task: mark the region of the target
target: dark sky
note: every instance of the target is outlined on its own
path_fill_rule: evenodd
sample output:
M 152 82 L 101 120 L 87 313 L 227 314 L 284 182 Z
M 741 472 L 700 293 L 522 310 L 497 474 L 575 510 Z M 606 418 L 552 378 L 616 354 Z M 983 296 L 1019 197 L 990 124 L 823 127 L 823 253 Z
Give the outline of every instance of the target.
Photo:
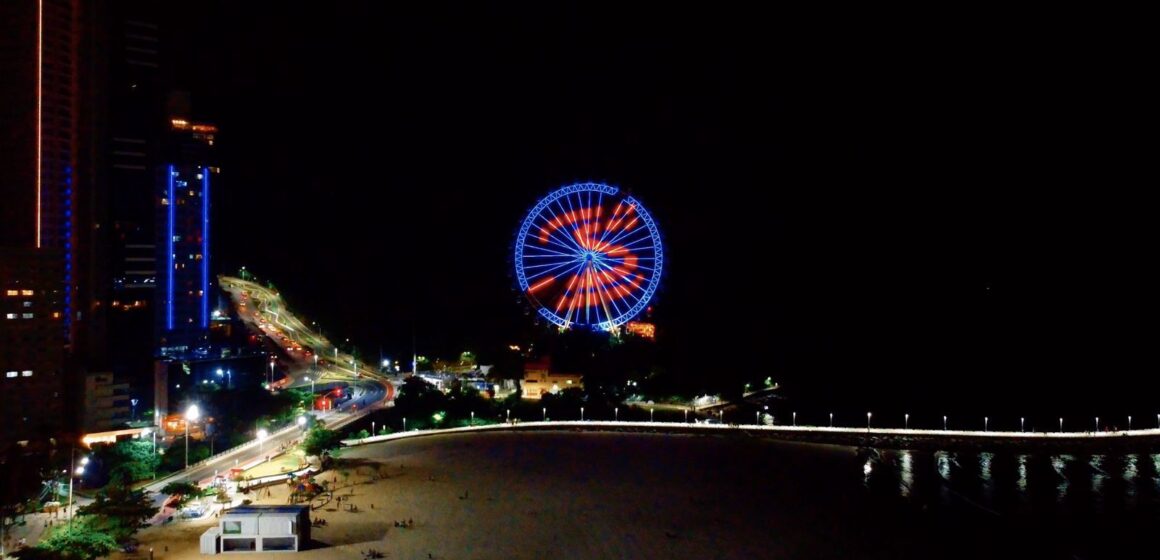
M 550 3 L 500 6 L 379 3 L 264 7 L 235 2 L 202 6 L 189 12 L 178 65 L 206 116 L 220 121 L 223 176 L 216 204 L 222 267 L 244 264 L 283 287 L 290 299 L 340 336 L 402 356 L 416 331 L 420 353 L 437 354 L 514 342 L 528 323 L 512 290 L 510 246 L 523 213 L 552 188 L 576 180 L 602 180 L 630 190 L 652 211 L 666 240 L 666 271 L 656 305 L 660 333 L 669 339 L 670 361 L 687 375 L 712 374 L 717 366 L 761 370 L 828 398 L 957 399 L 975 409 L 1030 398 L 1113 410 L 1124 393 L 1155 387 L 1155 205 L 1144 194 L 1156 180 L 1137 176 L 1146 131 L 1155 129 L 1154 91 L 1130 45 L 1041 19 L 968 21 L 960 17 L 878 24 L 755 13 Z

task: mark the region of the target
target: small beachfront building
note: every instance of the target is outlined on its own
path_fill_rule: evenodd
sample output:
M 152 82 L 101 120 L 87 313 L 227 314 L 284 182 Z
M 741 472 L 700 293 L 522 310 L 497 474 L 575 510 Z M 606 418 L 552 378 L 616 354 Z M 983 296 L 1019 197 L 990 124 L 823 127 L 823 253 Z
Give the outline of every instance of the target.
M 310 510 L 308 505 L 248 505 L 224 511 L 218 525 L 205 532 L 201 539 L 201 553 L 206 554 L 248 552 L 294 552 L 303 549 L 310 540 Z

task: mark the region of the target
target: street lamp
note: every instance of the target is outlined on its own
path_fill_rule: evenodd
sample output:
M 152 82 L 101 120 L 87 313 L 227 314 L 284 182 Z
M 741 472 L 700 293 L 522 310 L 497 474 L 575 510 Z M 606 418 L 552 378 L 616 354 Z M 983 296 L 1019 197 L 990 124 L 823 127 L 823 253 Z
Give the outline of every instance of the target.
M 755 425 L 759 425 L 760 423 L 760 411 L 755 411 Z
M 947 431 L 947 417 L 945 414 L 943 417 L 944 429 L 944 431 Z
M 1095 431 L 1098 432 L 1099 430 L 1099 418 L 1097 415 L 1095 418 Z
M 1059 430 L 1061 434 L 1063 431 L 1063 419 L 1061 416 L 1059 419 Z
M 507 409 L 506 412 L 507 421 L 510 422 L 510 409 Z
M 654 416 L 654 409 L 652 408 L 650 408 L 650 422 L 653 422 Z
M 618 421 L 618 407 L 615 407 L 614 410 L 614 421 Z
M 470 411 L 471 421 L 470 425 L 474 425 L 474 411 Z
M 1020 420 L 1021 429 L 1021 433 L 1025 431 L 1024 430 L 1025 421 L 1024 417 L 1021 417 Z
M 309 381 L 311 385 L 311 410 L 315 410 L 315 399 L 314 395 L 315 385 L 315 380 L 310 377 L 304 377 L 302 381 Z
M 1132 417 L 1130 414 L 1127 418 L 1128 422 L 1128 431 L 1131 431 L 1132 429 Z
M 545 406 L 542 410 L 542 421 L 545 421 L 546 423 L 546 408 Z
M 269 363 L 269 367 L 270 371 L 268 378 L 267 387 L 268 389 L 272 387 L 273 381 L 274 372 L 275 364 L 275 360 L 272 356 Z
M 135 398 L 131 398 L 130 400 L 131 406 L 131 417 L 135 422 L 135 408 L 138 403 L 139 403 L 139 399 Z
M 580 419 L 582 423 L 584 420 L 584 407 L 580 407 Z
M 871 426 L 871 420 L 872 414 L 871 412 L 867 412 L 867 425 L 868 431 L 870 430 Z
M 195 422 L 200 416 L 200 411 L 197 405 L 190 405 L 187 410 L 185 416 L 185 468 L 188 469 L 189 465 L 188 459 L 189 451 L 189 426 L 191 422 Z
M 987 432 L 988 430 L 988 417 L 985 417 L 984 420 L 984 432 Z
M 375 421 L 372 421 L 372 425 L 371 436 L 373 437 L 375 434 Z
M 909 415 L 907 412 L 904 416 L 904 429 L 909 430 L 908 425 Z
M 793 421 L 793 426 L 796 427 L 796 412 L 794 412 L 792 413 Z
M 683 410 L 684 414 L 684 423 L 687 423 L 688 415 L 688 410 L 687 408 Z
M 85 466 L 89 460 L 87 456 L 81 458 L 78 466 L 75 456 L 76 448 L 73 447 L 70 455 L 71 463 L 70 468 L 74 469 L 69 474 L 70 479 L 69 484 L 69 503 L 68 507 L 69 521 L 69 528 L 72 529 L 73 509 L 73 485 L 74 475 L 78 477 L 83 475 Z
M 256 434 L 258 440 L 260 445 L 260 452 L 264 451 L 264 442 L 267 438 L 269 434 L 266 429 L 259 429 Z
M 829 427 L 832 428 L 833 428 L 833 414 L 831 411 L 829 414 Z

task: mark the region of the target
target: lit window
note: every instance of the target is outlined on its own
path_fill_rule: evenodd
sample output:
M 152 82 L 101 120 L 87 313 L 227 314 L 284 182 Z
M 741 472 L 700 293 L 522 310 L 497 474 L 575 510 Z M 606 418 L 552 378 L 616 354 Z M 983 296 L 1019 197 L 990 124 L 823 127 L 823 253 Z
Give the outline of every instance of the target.
M 7 313 L 6 315 L 6 319 L 15 319 L 17 318 L 17 314 L 15 313 Z
M 6 291 L 6 295 L 9 296 L 15 296 L 19 295 L 19 290 L 10 289 Z
M 7 378 L 14 378 L 18 376 L 18 372 L 16 371 L 9 371 L 5 374 Z
M 34 295 L 34 291 L 32 290 L 21 290 L 21 295 L 26 296 L 30 296 Z
M 59 312 L 53 312 L 52 317 L 55 319 L 59 319 L 61 315 L 61 313 Z
M 30 301 L 24 301 L 23 303 L 23 307 L 28 308 L 32 307 L 32 302 Z
M 24 377 L 30 377 L 34 374 L 32 370 L 25 370 L 20 373 Z
M 23 319 L 32 319 L 34 316 L 34 314 L 32 313 L 23 313 L 22 316 Z

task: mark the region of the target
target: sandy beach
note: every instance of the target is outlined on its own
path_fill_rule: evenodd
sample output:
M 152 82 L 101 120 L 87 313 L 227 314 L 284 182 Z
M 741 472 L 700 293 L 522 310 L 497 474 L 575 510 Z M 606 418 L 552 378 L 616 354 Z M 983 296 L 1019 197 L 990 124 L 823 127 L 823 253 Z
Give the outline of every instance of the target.
M 529 432 L 432 436 L 345 449 L 342 459 L 365 466 L 352 468 L 348 487 L 336 470 L 321 476 L 339 483 L 345 504 L 328 503 L 311 514 L 328 520 L 326 527 L 314 528 L 312 549 L 294 556 L 306 559 L 362 558 L 362 550 L 375 549 L 391 559 L 432 559 L 827 558 L 921 558 L 938 548 L 940 557 L 971 557 L 999 536 L 985 533 L 949 551 L 938 528 L 926 527 L 905 508 L 893 509 L 872 501 L 862 487 L 861 463 L 852 448 L 781 442 L 741 437 L 562 432 Z M 157 559 L 198 559 L 197 538 L 214 520 L 178 521 L 140 532 L 141 552 L 123 558 L 147 558 L 151 546 Z M 286 504 L 287 487 L 279 485 L 255 503 Z M 393 527 L 396 520 L 413 520 L 414 528 Z M 374 480 L 371 472 L 388 472 L 389 478 Z M 346 503 L 357 505 L 358 512 L 347 511 Z M 254 557 L 286 557 L 282 553 Z

